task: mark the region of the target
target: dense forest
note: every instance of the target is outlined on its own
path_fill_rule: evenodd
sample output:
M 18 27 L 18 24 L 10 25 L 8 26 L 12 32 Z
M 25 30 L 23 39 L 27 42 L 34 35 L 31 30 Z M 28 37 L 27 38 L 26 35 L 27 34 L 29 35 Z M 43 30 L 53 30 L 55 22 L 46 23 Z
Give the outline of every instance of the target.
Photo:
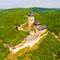
M 42 8 L 38 8 L 34 7 L 36 8 L 16 8 L 4 10 L 3 9 L 0 13 L 0 60 L 4 60 L 9 54 L 9 50 L 8 47 L 4 47 L 4 44 L 13 44 L 13 46 L 14 46 L 21 42 L 24 38 L 28 36 L 29 32 L 25 32 L 16 30 L 16 26 L 20 26 L 18 25 L 22 24 L 27 21 L 27 15 L 29 12 L 33 12 L 35 17 L 35 20 L 39 20 L 40 22 L 40 24 L 46 24 L 47 26 L 47 28 L 50 32 L 46 37 L 42 39 L 43 41 L 43 42 L 37 45 L 35 45 L 39 47 L 35 50 L 30 50 L 28 47 L 26 52 L 25 52 L 20 56 L 16 55 L 18 60 L 27 60 L 25 59 L 27 56 L 28 60 L 30 59 L 31 60 L 49 60 L 47 59 L 52 60 L 58 60 L 60 57 L 60 47 L 59 49 L 60 45 L 60 42 L 57 40 L 59 39 L 57 39 L 52 35 L 51 34 L 53 31 L 60 39 L 60 9 L 55 9 L 57 8 L 53 9 Z M 54 53 L 56 56 L 53 56 Z M 21 50 L 24 51 L 24 50 L 25 49 Z

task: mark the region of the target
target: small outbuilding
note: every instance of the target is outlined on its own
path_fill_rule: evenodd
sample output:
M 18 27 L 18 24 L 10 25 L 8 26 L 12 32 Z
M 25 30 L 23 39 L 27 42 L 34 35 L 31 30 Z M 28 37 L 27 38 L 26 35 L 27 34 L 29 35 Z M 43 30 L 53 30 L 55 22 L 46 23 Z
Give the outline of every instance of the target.
M 33 24 L 34 25 L 40 25 L 40 23 L 37 19 Z

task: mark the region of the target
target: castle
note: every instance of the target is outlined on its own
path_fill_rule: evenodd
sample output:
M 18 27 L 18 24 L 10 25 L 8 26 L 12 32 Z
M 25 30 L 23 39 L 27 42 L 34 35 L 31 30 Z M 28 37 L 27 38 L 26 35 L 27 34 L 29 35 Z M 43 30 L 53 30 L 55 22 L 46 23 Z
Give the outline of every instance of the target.
M 41 25 L 38 20 L 34 20 L 34 15 L 31 11 L 28 15 L 28 22 L 27 20 L 28 27 L 27 25 L 28 29 L 27 30 L 32 30 L 30 29 L 34 28 L 33 31 L 30 31 L 30 33 L 21 43 L 16 46 L 15 47 L 11 46 L 9 48 L 11 52 L 15 53 L 21 49 L 26 47 L 29 46 L 31 47 L 43 37 L 46 35 L 46 34 L 42 36 L 41 35 L 46 32 L 47 28 L 47 26 L 45 25 Z M 23 30 L 22 26 L 26 24 L 26 23 L 16 28 L 19 30 Z M 34 30 L 35 30 L 35 31 L 34 32 Z

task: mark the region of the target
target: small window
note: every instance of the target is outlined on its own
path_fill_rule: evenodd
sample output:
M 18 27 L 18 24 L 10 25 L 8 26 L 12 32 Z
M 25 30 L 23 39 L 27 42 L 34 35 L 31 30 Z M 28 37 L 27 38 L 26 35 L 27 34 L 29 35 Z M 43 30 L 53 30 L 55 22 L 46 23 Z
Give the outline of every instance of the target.
M 33 20 L 34 19 L 30 20 L 33 21 Z

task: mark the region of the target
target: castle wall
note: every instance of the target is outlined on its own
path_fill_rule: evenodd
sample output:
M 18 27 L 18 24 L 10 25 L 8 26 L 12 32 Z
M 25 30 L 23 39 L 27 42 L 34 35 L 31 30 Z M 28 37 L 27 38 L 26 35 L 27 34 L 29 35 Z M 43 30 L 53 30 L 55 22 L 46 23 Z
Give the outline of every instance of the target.
M 45 34 L 44 35 L 40 37 L 40 36 L 35 40 L 31 42 L 28 43 L 28 42 L 25 43 L 21 46 L 17 48 L 13 49 L 10 48 L 12 53 L 15 53 L 24 48 L 30 46 L 31 47 L 36 43 L 42 38 L 46 35 L 47 35 L 47 33 Z
M 48 29 L 46 29 L 39 31 L 40 30 L 36 30 L 36 33 L 40 35 L 44 34 L 47 30 Z

